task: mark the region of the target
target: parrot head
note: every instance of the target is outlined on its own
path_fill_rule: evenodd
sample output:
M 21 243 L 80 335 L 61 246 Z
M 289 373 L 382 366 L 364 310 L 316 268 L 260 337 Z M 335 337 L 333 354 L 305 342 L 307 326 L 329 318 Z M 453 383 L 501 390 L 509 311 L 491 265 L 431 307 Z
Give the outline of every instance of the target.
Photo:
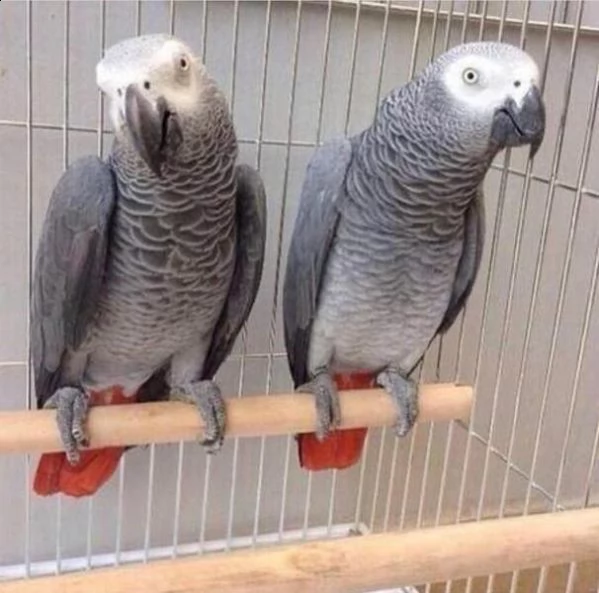
M 530 145 L 531 157 L 535 155 L 543 139 L 545 127 L 545 109 L 539 86 L 539 70 L 535 62 L 527 53 L 512 45 L 496 42 L 474 42 L 457 46 L 438 57 L 424 74 L 424 96 L 428 109 L 432 108 L 442 117 L 456 122 L 454 128 L 458 141 L 472 149 L 497 151 L 510 146 Z
M 140 157 L 156 175 L 162 176 L 162 166 L 175 157 L 184 139 L 185 131 L 194 118 L 200 113 L 207 75 L 203 65 L 185 44 L 168 35 L 157 34 L 141 36 L 124 40 L 110 47 L 96 67 L 97 86 L 109 97 L 111 118 L 116 137 L 129 140 Z

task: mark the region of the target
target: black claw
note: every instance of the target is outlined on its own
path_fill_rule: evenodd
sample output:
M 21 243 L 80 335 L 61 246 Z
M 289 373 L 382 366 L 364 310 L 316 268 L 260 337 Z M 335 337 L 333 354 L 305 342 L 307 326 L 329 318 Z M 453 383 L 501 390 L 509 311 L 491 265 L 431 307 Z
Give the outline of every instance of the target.
M 46 408 L 56 409 L 56 419 L 62 443 L 69 463 L 73 465 L 78 463 L 80 456 L 78 449 L 89 445 L 85 427 L 88 411 L 88 399 L 86 395 L 81 389 L 73 387 L 64 387 L 57 390 L 48 400 L 44 406 Z
M 398 419 L 395 425 L 395 432 L 400 437 L 405 437 L 412 429 L 418 417 L 418 387 L 412 380 L 408 379 L 396 371 L 389 369 L 379 374 L 377 381 L 392 397 L 398 410 Z
M 180 386 L 172 390 L 171 399 L 182 401 L 196 405 L 204 423 L 204 438 L 199 439 L 199 443 L 204 447 L 207 453 L 213 454 L 222 448 L 224 441 L 224 434 L 226 426 L 226 408 L 218 386 L 213 381 L 201 381 Z
M 336 429 L 340 425 L 341 417 L 338 392 L 329 373 L 323 372 L 318 374 L 309 382 L 297 388 L 298 392 L 314 394 L 315 399 L 315 403 L 317 415 L 316 436 L 319 441 L 324 440 L 332 430 Z

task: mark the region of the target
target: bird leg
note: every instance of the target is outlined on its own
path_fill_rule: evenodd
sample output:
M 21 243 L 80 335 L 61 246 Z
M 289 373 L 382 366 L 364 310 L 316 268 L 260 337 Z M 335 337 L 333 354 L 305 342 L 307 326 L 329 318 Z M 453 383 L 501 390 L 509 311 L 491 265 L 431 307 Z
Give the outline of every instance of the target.
M 193 404 L 197 407 L 204 423 L 204 438 L 198 442 L 205 447 L 207 453 L 214 454 L 220 450 L 223 443 L 226 424 L 226 412 L 225 403 L 218 386 L 213 381 L 207 380 L 189 382 L 173 387 L 170 393 L 170 400 Z
M 88 447 L 89 443 L 86 430 L 86 422 L 89 405 L 89 397 L 82 389 L 74 387 L 64 387 L 57 390 L 44 404 L 44 409 L 57 409 L 57 423 L 61 440 L 65 450 L 68 462 L 72 465 L 78 464 L 80 458 L 79 447 Z
M 404 437 L 410 432 L 418 416 L 418 387 L 412 380 L 405 377 L 396 370 L 389 368 L 377 375 L 377 383 L 386 390 L 392 398 L 398 410 L 398 416 L 397 421 L 394 427 L 397 436 Z
M 316 435 L 319 441 L 324 440 L 331 430 L 333 430 L 339 426 L 341 420 L 341 416 L 338 391 L 328 370 L 323 370 L 318 372 L 310 382 L 304 384 L 297 388 L 297 391 L 303 393 L 310 393 L 314 395 L 317 415 L 317 420 Z

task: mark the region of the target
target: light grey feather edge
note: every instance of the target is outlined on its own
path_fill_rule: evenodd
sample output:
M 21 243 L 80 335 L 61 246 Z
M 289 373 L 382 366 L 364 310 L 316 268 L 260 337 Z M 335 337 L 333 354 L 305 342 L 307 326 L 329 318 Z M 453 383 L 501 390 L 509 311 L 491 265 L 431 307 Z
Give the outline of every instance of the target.
M 346 196 L 345 185 L 346 175 L 352 156 L 352 144 L 347 138 L 335 138 L 316 150 L 308 164 L 288 254 L 283 292 L 283 310 L 285 343 L 289 365 L 295 388 L 309 380 L 308 359 L 312 325 L 317 311 L 319 295 L 328 257 L 335 235 L 340 213 Z
M 484 244 L 485 222 L 483 191 L 481 187 L 466 212 L 466 220 L 463 251 L 459 261 L 451 296 L 447 311 L 438 331 L 443 334 L 448 331 L 465 305 L 474 285 L 480 265 Z
M 37 404 L 40 408 L 60 385 L 60 365 L 67 349 L 76 349 L 82 342 L 96 310 L 104 275 L 112 215 L 116 199 L 116 185 L 110 166 L 93 155 L 75 161 L 61 176 L 51 196 L 37 249 L 32 291 L 31 324 L 30 336 Z
M 236 241 L 236 263 L 226 302 L 214 331 L 210 348 L 203 366 L 202 379 L 212 379 L 233 348 L 236 339 L 250 313 L 260 286 L 262 275 L 265 251 L 267 216 L 266 196 L 263 182 L 258 172 L 248 165 L 241 164 L 236 167 L 237 184 L 236 215 L 237 234 Z

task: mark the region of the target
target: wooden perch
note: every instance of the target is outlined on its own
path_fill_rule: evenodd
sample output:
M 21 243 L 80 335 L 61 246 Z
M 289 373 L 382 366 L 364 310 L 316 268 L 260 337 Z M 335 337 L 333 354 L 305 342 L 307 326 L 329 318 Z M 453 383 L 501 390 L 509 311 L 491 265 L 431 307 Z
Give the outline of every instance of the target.
M 203 430 L 200 416 L 193 406 L 175 402 L 152 403 L 93 407 L 90 412 L 88 426 L 92 447 L 148 444 L 196 440 Z M 314 430 L 316 421 L 313 396 L 305 394 L 283 394 L 285 395 L 251 396 L 227 400 L 228 420 L 227 437 L 243 437 L 268 436 L 310 432 Z M 46 410 L 0 412 L 0 453 L 31 452 L 49 452 L 62 450 L 55 422 L 55 412 Z M 393 403 L 386 393 L 380 389 L 343 392 L 341 398 L 343 428 L 371 427 L 394 424 L 396 412 Z M 453 419 L 468 420 L 471 408 L 472 387 L 449 384 L 432 384 L 420 386 L 420 421 L 447 421 Z
M 599 508 L 494 520 L 397 533 L 391 533 L 220 554 L 185 559 L 167 560 L 75 574 L 0 584 L 0 593 L 96 593 L 267 593 L 360 593 L 395 587 L 484 575 L 575 561 L 599 559 Z

